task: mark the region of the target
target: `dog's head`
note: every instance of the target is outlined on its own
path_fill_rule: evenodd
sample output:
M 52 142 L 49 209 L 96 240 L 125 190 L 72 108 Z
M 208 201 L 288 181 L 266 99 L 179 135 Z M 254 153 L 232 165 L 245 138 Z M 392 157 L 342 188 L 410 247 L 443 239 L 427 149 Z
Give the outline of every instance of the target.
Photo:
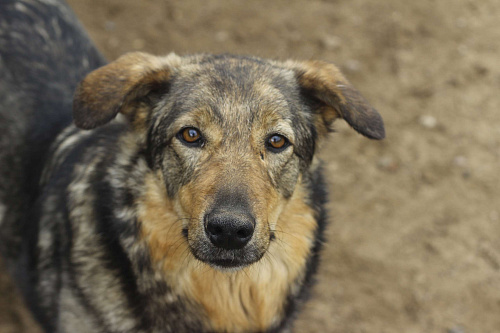
M 74 117 L 77 127 L 91 129 L 109 122 L 120 112 L 128 118 L 133 131 L 143 138 L 148 164 L 164 187 L 183 226 L 182 230 L 193 255 L 200 260 L 220 269 L 243 267 L 259 260 L 266 251 L 274 236 L 280 214 L 293 194 L 298 183 L 311 165 L 317 141 L 327 134 L 333 121 L 341 117 L 359 133 L 373 139 L 383 139 L 384 127 L 381 117 L 347 81 L 333 64 L 322 62 L 279 62 L 247 57 L 202 55 L 181 57 L 172 54 L 166 57 L 157 57 L 141 53 L 131 53 L 89 74 L 77 89 L 74 101 Z

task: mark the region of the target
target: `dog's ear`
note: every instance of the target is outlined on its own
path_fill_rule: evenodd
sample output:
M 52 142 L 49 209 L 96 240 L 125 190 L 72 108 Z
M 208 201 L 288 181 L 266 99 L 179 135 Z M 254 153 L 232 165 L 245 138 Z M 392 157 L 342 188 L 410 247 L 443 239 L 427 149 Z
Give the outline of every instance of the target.
M 320 133 L 325 133 L 329 131 L 330 126 L 336 118 L 342 118 L 354 129 L 361 134 L 371 139 L 375 139 L 379 140 L 385 138 L 385 131 L 383 121 L 380 115 L 366 100 L 345 78 L 337 67 L 329 63 L 318 61 L 307 61 L 303 62 L 299 62 L 287 63 L 295 72 L 298 81 L 303 94 L 313 101 L 317 127 Z
M 161 93 L 167 90 L 169 79 L 171 75 L 171 66 L 168 65 L 172 58 L 181 59 L 174 55 L 162 58 L 139 52 L 124 54 L 115 61 L 88 74 L 75 91 L 73 103 L 73 115 L 76 126 L 83 129 L 91 129 L 105 124 L 112 120 L 120 112 L 136 125 L 145 119 L 145 115 L 139 113 L 144 113 L 145 109 L 144 105 L 150 95 Z

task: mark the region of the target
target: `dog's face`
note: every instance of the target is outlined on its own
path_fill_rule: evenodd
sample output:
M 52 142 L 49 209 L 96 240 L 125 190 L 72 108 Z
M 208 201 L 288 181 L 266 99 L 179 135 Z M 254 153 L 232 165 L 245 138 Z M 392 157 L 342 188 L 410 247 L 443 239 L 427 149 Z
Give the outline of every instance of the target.
M 382 119 L 347 82 L 333 65 L 316 62 L 301 63 L 289 62 L 283 63 L 253 58 L 226 56 L 201 56 L 179 57 L 175 55 L 159 58 L 140 53 L 132 53 L 92 73 L 81 84 L 75 95 L 74 112 L 76 125 L 83 128 L 93 128 L 110 121 L 119 111 L 128 117 L 133 131 L 143 138 L 149 166 L 163 183 L 177 215 L 183 226 L 182 232 L 193 255 L 200 260 L 219 269 L 238 268 L 254 263 L 264 255 L 274 237 L 280 214 L 311 164 L 317 140 L 326 134 L 334 119 L 341 117 L 360 133 L 374 139 L 384 138 Z

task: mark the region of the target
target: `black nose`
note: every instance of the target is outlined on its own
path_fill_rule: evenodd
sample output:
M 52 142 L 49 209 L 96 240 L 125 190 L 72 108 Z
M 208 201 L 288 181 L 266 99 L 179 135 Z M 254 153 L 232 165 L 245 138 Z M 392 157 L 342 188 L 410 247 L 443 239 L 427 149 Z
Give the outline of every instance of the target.
M 255 222 L 253 217 L 249 214 L 237 212 L 239 213 L 227 211 L 213 211 L 205 216 L 205 231 L 212 244 L 217 247 L 229 250 L 240 249 L 244 247 L 249 242 L 253 235 Z

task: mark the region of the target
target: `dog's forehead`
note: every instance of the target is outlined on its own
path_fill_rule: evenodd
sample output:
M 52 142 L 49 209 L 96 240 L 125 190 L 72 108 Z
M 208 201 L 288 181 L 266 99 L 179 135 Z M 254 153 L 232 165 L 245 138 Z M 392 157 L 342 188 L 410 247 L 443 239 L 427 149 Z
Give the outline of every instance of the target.
M 194 110 L 202 108 L 208 109 L 228 119 L 236 115 L 240 118 L 245 115 L 253 117 L 263 112 L 273 112 L 282 116 L 286 116 L 298 101 L 298 88 L 296 80 L 292 72 L 288 69 L 276 66 L 272 63 L 264 60 L 249 58 L 228 57 L 226 58 L 209 58 L 199 62 L 188 64 L 177 69 L 171 88 L 178 108 L 189 110 Z

